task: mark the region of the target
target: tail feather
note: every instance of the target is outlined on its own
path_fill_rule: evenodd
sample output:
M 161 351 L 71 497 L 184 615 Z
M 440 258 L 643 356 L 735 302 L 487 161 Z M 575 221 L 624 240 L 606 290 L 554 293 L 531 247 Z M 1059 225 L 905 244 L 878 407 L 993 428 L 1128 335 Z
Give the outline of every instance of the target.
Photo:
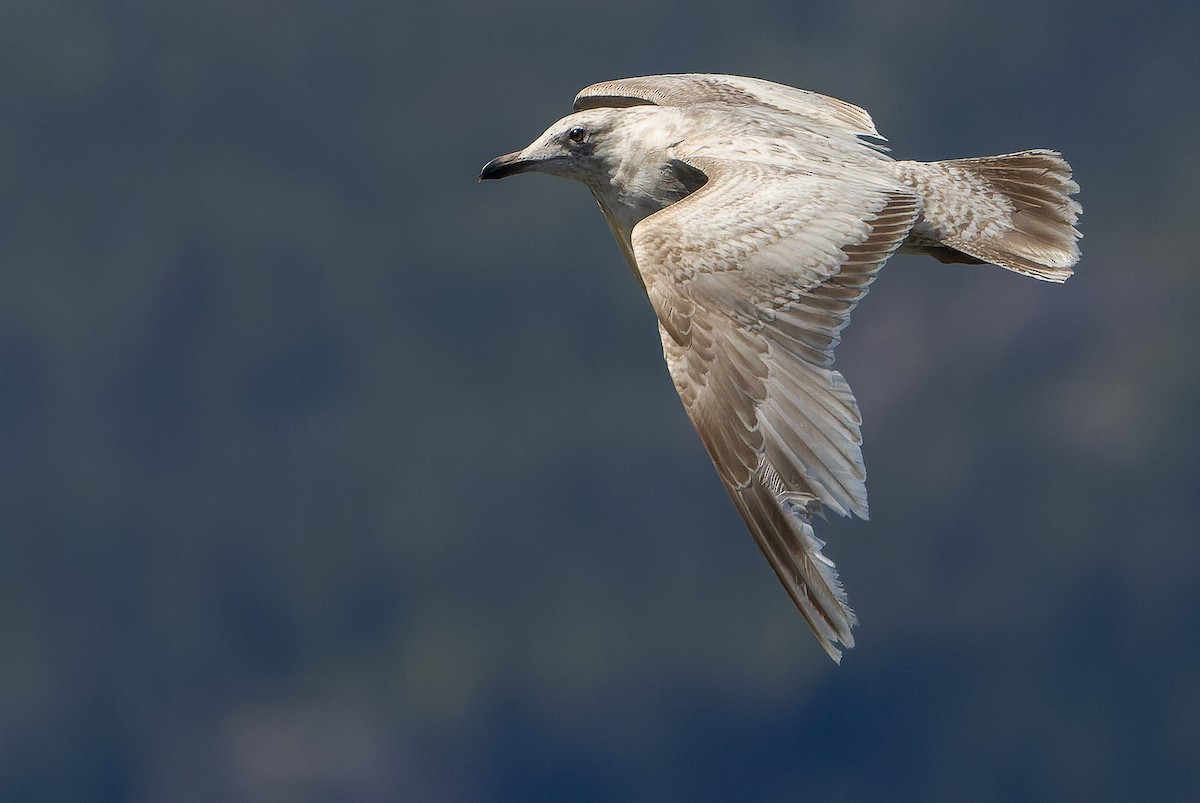
M 1069 165 L 1056 151 L 1031 150 L 1004 155 L 932 162 L 897 162 L 903 180 L 922 196 L 923 212 L 903 250 L 930 253 L 942 261 L 984 261 L 1044 280 L 1060 282 L 1067 280 L 1080 256 L 1077 240 L 1082 236 L 1074 226 L 1083 208 L 1070 196 L 1080 191 Z

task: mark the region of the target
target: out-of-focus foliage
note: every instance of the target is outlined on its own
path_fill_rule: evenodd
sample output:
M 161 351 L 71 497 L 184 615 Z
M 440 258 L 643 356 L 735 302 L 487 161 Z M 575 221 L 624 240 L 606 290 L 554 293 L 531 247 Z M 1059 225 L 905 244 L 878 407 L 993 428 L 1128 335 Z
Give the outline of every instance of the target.
M 1200 350 L 1194 214 L 1200 9 L 1195 3 L 844 3 L 806 10 L 785 2 L 331 2 L 42 2 L 6 8 L 0 43 L 0 792 L 4 800 L 787 799 L 1184 799 L 1200 774 Z M 823 526 L 861 620 L 858 645 L 836 669 L 816 646 L 729 506 L 661 368 L 653 317 L 583 188 L 538 177 L 478 187 L 479 165 L 532 139 L 593 80 L 683 70 L 752 74 L 825 92 L 867 106 L 901 158 L 945 158 L 1047 146 L 1063 150 L 1083 187 L 1084 262 L 1063 288 L 988 269 L 895 258 L 847 330 L 840 361 L 863 406 L 873 520 Z

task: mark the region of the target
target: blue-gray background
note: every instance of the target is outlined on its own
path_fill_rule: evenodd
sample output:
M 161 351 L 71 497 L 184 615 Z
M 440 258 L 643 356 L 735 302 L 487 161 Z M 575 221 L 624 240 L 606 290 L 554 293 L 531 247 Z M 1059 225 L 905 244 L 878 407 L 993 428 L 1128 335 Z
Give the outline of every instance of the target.
M 1195 2 L 848 2 L 818 9 L 778 0 L 498 3 L 479 0 L 81 2 L 46 0 L 6 7 L 0 35 L 0 792 L 2 800 L 882 800 L 1187 799 L 1200 781 L 1200 375 L 1196 207 L 1200 8 Z M 822 527 L 863 624 L 840 669 L 825 658 L 743 529 L 682 412 L 660 361 L 654 319 L 584 188 L 539 176 L 477 185 L 483 161 L 528 143 L 594 80 L 669 71 L 737 72 L 815 89 L 868 107 L 900 158 L 935 159 L 1051 146 L 1066 153 L 1083 188 L 1084 260 L 1067 286 L 1046 285 L 995 269 L 894 258 L 848 328 L 839 361 L 862 403 L 873 518 Z

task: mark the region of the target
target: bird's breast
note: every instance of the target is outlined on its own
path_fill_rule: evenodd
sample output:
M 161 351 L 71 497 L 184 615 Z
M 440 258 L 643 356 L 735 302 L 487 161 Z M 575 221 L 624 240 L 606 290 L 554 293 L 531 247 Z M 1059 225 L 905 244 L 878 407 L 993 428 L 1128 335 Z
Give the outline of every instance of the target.
M 704 173 L 680 161 L 671 159 L 657 164 L 648 164 L 645 168 L 619 177 L 607 187 L 594 190 L 597 199 L 611 222 L 629 239 L 634 226 L 643 219 L 683 199 L 704 185 L 708 181 Z

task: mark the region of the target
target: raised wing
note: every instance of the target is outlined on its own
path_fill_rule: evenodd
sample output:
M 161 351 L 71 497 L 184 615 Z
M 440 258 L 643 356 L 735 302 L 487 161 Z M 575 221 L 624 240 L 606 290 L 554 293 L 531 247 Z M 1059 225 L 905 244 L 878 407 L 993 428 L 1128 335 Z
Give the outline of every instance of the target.
M 765 556 L 830 656 L 840 661 L 838 644 L 853 647 L 851 628 L 856 622 L 834 568 L 812 528 L 811 515 L 825 506 L 841 514 L 868 515 L 858 407 L 843 376 L 833 369 L 833 350 L 851 313 L 882 265 L 906 237 L 918 214 L 918 201 L 901 187 L 890 189 L 759 164 L 697 158 L 694 165 L 710 177 L 701 190 L 639 222 L 632 232 L 632 250 L 660 325 L 664 354 L 677 390 L 723 482 Z
M 726 108 L 751 107 L 756 106 L 798 118 L 814 129 L 826 134 L 841 133 L 857 137 L 869 137 L 882 140 L 869 114 L 863 109 L 832 97 L 760 79 L 737 76 L 702 74 L 677 74 L 631 78 L 598 83 L 584 89 L 575 98 L 574 111 L 603 107 L 625 107 L 635 105 L 654 105 L 674 107 L 691 107 L 709 104 L 718 104 Z

